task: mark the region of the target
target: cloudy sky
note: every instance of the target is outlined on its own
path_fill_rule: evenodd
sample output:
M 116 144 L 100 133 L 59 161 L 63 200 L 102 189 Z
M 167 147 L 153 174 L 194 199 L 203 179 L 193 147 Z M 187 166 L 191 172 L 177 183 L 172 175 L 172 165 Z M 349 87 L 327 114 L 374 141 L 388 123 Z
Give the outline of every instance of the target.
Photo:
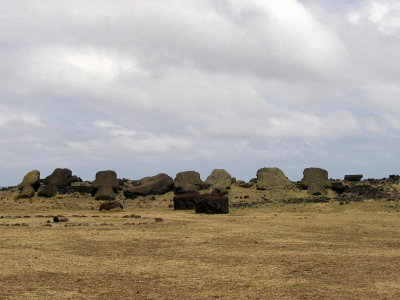
M 302 0 L 167 0 L 74 0 L 64 1 L 42 0 L 0 0 L 0 186 L 17 184 L 28 170 L 39 169 L 43 178 L 57 167 L 67 167 L 84 179 L 93 181 L 96 171 L 110 169 L 117 171 L 119 177 L 138 178 L 164 172 L 174 177 L 178 171 L 198 170 L 204 180 L 214 168 L 224 168 L 239 179 L 249 180 L 260 167 L 280 167 L 291 180 L 301 179 L 303 168 L 313 166 L 327 168 L 330 177 L 342 178 L 344 174 L 361 173 L 366 177 L 378 178 L 400 173 L 400 6 L 398 0 Z

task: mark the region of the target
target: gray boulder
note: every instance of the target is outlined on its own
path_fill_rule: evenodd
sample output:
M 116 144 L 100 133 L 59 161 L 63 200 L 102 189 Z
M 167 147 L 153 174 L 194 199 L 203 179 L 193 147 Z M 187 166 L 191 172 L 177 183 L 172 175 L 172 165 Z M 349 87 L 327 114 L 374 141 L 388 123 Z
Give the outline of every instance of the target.
M 291 184 L 290 180 L 286 177 L 282 170 L 278 168 L 262 168 L 257 171 L 257 178 L 256 185 L 258 190 L 265 190 L 277 188 L 288 188 Z
M 228 193 L 228 189 L 230 189 L 232 184 L 232 178 L 231 176 L 226 170 L 222 169 L 214 169 L 210 175 L 207 178 L 205 182 L 210 187 L 212 192 L 214 192 L 222 194 L 226 194 Z
M 162 173 L 157 175 L 149 177 L 146 177 L 138 181 L 135 181 L 134 184 L 128 185 L 124 189 L 124 194 L 126 198 L 134 199 L 139 196 L 156 195 L 161 195 L 173 190 L 174 186 L 174 182 L 172 178 L 166 174 Z
M 186 171 L 184 172 L 179 172 L 176 176 L 174 180 L 174 189 L 176 193 L 181 193 L 196 192 L 203 188 L 205 185 L 201 179 L 199 173 L 195 171 Z
M 100 171 L 96 173 L 96 178 L 94 182 L 93 180 L 93 188 L 95 192 L 95 199 L 98 200 L 115 200 L 116 195 L 115 194 L 116 189 L 119 187 L 119 181 L 118 181 L 116 172 L 108 170 L 109 171 Z
M 29 198 L 33 197 L 33 196 L 39 187 L 40 185 L 40 173 L 38 170 L 34 170 L 29 172 L 24 176 L 22 183 L 17 187 L 20 192 L 17 197 L 17 199 L 24 198 Z

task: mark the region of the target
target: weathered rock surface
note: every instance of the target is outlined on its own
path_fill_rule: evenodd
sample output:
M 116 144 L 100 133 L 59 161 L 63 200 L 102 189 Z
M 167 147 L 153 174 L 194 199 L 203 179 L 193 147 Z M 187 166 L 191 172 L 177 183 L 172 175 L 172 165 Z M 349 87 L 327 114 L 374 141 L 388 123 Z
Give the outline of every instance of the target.
M 227 194 L 229 189 L 231 188 L 232 182 L 232 178 L 231 176 L 226 170 L 222 169 L 214 169 L 210 175 L 207 178 L 205 182 L 210 188 L 212 192 L 214 192 L 222 194 Z
M 316 168 L 312 167 L 313 168 L 308 168 L 304 169 L 303 173 L 303 177 L 300 183 L 304 188 L 307 188 L 313 183 L 319 184 L 325 186 L 329 186 L 328 173 L 326 170 L 320 168 Z
M 188 193 L 184 193 L 176 194 L 173 199 L 174 205 L 174 210 L 186 210 L 193 209 L 195 208 L 197 199 L 200 195 L 199 193 L 195 192 L 190 192 Z
M 316 183 L 311 183 L 308 188 L 307 190 L 310 195 L 324 195 L 326 193 L 326 189 L 323 185 Z
M 306 168 L 303 172 L 303 177 L 301 181 L 300 180 L 300 184 L 303 188 L 307 189 L 309 194 L 314 195 L 324 195 L 326 192 L 326 187 L 330 187 L 330 183 L 328 179 L 328 173 L 326 170 L 319 168 Z
M 82 181 L 78 182 L 75 182 L 71 183 L 71 189 L 73 192 L 77 192 L 81 194 L 84 194 L 91 193 L 93 189 L 92 183 L 88 181 Z
M 47 197 L 53 197 L 60 193 L 66 193 L 69 189 L 72 182 L 81 181 L 77 176 L 72 176 L 72 171 L 68 169 L 64 168 L 56 168 L 51 175 L 48 176 L 42 181 L 44 185 L 40 187 L 38 192 L 38 196 Z
M 72 171 L 68 169 L 64 168 L 56 168 L 51 175 L 47 176 L 43 181 L 46 185 L 54 185 L 58 188 L 64 187 L 70 185 L 72 181 Z
M 93 180 L 93 188 L 95 192 L 95 199 L 98 200 L 114 200 L 115 198 L 115 192 L 116 190 L 119 186 L 119 182 L 117 178 L 117 174 L 113 171 L 107 170 L 109 171 L 100 171 L 96 173 L 96 178 L 94 182 Z
M 282 170 L 278 168 L 262 168 L 257 171 L 257 180 L 256 185 L 258 190 L 264 190 L 278 188 L 288 188 L 291 184 L 290 180 L 286 177 Z
M 160 195 L 168 192 L 174 189 L 174 182 L 172 178 L 166 174 L 162 173 L 151 177 L 146 177 L 138 181 L 134 184 L 128 185 L 124 188 L 124 194 L 126 198 L 134 199 L 139 196 L 156 195 Z
M 196 192 L 202 189 L 205 185 L 201 179 L 199 173 L 195 171 L 186 171 L 184 172 L 179 172 L 176 176 L 174 180 L 174 189 L 176 193 L 181 193 Z
M 42 184 L 44 185 L 41 185 L 38 191 L 38 196 L 43 197 L 49 198 L 52 197 L 56 196 L 58 192 L 56 185 L 52 184 L 46 185 Z
M 333 181 L 335 182 L 331 182 L 331 189 L 336 192 L 339 193 L 343 193 L 345 191 L 346 187 L 343 183 L 344 182 L 338 181 Z
M 345 175 L 344 178 L 345 181 L 355 181 L 353 182 L 360 181 L 362 179 L 363 175 L 359 174 L 355 175 Z
M 23 198 L 29 198 L 33 197 L 34 193 L 36 192 L 40 185 L 40 173 L 38 170 L 34 170 L 29 172 L 24 176 L 22 183 L 17 187 L 20 192 L 17 197 L 18 199 Z
M 228 197 L 221 195 L 213 193 L 211 194 L 207 194 L 199 195 L 196 200 L 195 205 L 195 211 L 196 213 L 219 214 L 225 214 L 229 213 L 229 202 Z
M 245 188 L 252 188 L 250 187 L 254 186 L 255 183 L 253 182 L 246 182 L 241 180 L 237 180 L 235 184 L 240 187 Z
M 123 209 L 123 204 L 121 202 L 113 200 L 114 201 L 110 201 L 104 202 L 100 205 L 99 210 L 99 211 L 106 210 L 119 209 Z

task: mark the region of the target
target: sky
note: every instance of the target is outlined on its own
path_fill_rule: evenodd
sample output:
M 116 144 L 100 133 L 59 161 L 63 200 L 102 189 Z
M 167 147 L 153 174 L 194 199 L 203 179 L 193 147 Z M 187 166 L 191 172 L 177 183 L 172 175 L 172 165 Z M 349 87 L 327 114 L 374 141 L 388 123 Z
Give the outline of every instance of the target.
M 364 174 L 364 178 L 381 178 L 400 173 L 400 1 L 290 0 L 162 0 L 74 0 L 64 1 L 42 0 L 0 0 L 0 186 L 17 185 L 28 171 L 38 168 L 43 179 L 56 168 L 68 168 L 85 180 L 94 180 L 97 170 L 116 170 L 119 178 L 137 179 L 163 172 L 173 177 L 180 171 L 196 170 L 204 180 L 214 168 L 223 168 L 238 179 L 250 180 L 261 167 L 280 167 L 291 180 L 300 180 L 305 167 L 319 167 L 327 169 L 331 178 L 342 178 L 346 174 Z

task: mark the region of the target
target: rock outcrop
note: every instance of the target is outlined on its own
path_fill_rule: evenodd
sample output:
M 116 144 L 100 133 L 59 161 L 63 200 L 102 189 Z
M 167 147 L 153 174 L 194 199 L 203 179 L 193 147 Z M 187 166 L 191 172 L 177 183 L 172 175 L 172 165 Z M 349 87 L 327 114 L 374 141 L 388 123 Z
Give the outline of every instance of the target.
M 168 192 L 173 190 L 174 186 L 174 182 L 172 178 L 166 174 L 162 173 L 151 177 L 146 177 L 142 179 L 131 184 L 125 184 L 124 193 L 126 198 L 134 199 L 139 196 L 156 195 L 160 195 Z
M 116 172 L 108 170 L 109 171 L 100 171 L 96 173 L 96 178 L 94 182 L 93 180 L 93 187 L 95 195 L 95 199 L 98 200 L 114 200 L 116 196 L 115 194 L 116 190 L 119 186 L 119 181 L 118 181 Z
M 258 190 L 265 190 L 277 188 L 288 188 L 291 184 L 290 180 L 286 177 L 282 170 L 278 168 L 262 168 L 257 171 L 257 178 L 256 185 Z
M 40 185 L 40 172 L 37 170 L 32 170 L 25 175 L 22 182 L 18 187 L 18 190 L 21 192 L 17 195 L 17 199 L 24 198 L 29 198 L 33 197 L 35 193 L 38 189 Z
M 204 185 L 205 185 L 201 179 L 199 173 L 195 171 L 186 171 L 184 172 L 179 172 L 176 176 L 174 180 L 174 190 L 176 193 L 180 193 L 197 192 L 202 189 L 203 189 Z
M 207 178 L 205 182 L 210 188 L 212 192 L 214 192 L 226 195 L 231 187 L 232 183 L 232 178 L 231 176 L 226 170 L 222 169 L 214 169 L 210 175 Z

